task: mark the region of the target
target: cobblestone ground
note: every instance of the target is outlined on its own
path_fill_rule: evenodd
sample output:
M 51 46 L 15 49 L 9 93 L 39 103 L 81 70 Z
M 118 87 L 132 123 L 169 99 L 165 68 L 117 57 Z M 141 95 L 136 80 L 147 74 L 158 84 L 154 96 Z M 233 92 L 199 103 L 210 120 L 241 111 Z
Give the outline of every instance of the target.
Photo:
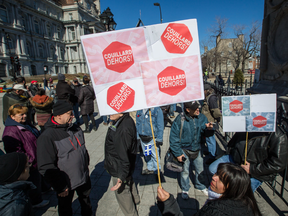
M 123 214 L 117 203 L 114 193 L 110 189 L 112 185 L 110 181 L 110 176 L 104 169 L 104 143 L 107 130 L 108 127 L 103 125 L 102 117 L 100 117 L 97 110 L 97 106 L 95 106 L 95 117 L 98 128 L 96 132 L 92 130 L 90 134 L 85 134 L 85 139 L 87 148 L 90 155 L 90 175 L 92 184 L 92 188 L 90 196 L 94 214 L 98 216 L 122 216 Z M 143 157 L 138 154 L 137 159 L 135 172 L 133 176 L 141 198 L 141 202 L 138 206 L 138 211 L 140 216 L 144 216 L 149 215 L 154 216 L 161 215 L 155 203 L 156 199 L 158 182 L 156 176 L 152 175 L 148 176 L 141 175 L 141 171 L 145 165 L 145 161 L 143 165 Z M 189 191 L 190 200 L 183 200 L 181 197 L 181 191 L 177 180 L 178 174 L 162 169 L 163 174 L 162 179 L 162 187 L 176 197 L 182 212 L 188 216 L 192 215 L 203 206 L 207 198 L 202 193 L 195 190 L 193 186 L 194 176 L 193 172 L 194 168 L 191 167 L 190 177 L 192 186 Z M 279 194 L 282 182 L 282 176 L 278 175 L 276 185 L 276 192 L 274 197 L 271 187 L 268 183 L 263 183 L 261 187 L 255 192 L 255 196 L 261 211 L 264 216 L 288 215 L 287 199 L 288 201 L 287 183 L 284 192 L 284 197 L 282 200 Z M 43 215 L 48 216 L 57 215 L 57 200 L 55 192 L 52 191 L 43 195 L 43 199 L 50 199 L 49 206 L 39 209 L 35 209 L 35 216 Z M 168 141 L 170 132 L 170 126 L 169 123 L 164 132 L 164 143 L 161 149 L 161 166 L 164 167 L 164 157 L 169 145 Z M 74 215 L 81 215 L 80 204 L 75 193 L 72 206 Z M 203 176 L 208 187 L 211 177 L 208 171 L 208 166 L 204 164 L 205 172 Z M 3 94 L 1 92 L 0 109 L 1 111 L 0 132 L 2 135 L 4 127 L 2 121 L 2 98 Z M 3 149 L 3 144 L 1 141 L 0 148 Z M 84 129 L 84 125 L 81 125 L 82 129 Z

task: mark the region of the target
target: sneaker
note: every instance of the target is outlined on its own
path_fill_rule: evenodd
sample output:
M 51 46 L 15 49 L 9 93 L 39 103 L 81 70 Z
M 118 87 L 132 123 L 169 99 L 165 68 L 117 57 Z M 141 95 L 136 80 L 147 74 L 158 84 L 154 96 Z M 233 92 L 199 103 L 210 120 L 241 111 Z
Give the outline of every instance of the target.
M 47 206 L 49 204 L 49 200 L 44 200 L 38 204 L 31 206 L 34 208 L 41 208 Z
M 95 125 L 93 128 L 94 131 L 97 131 L 97 127 Z
M 189 196 L 187 191 L 182 191 L 182 199 L 187 200 L 189 199 Z
M 153 172 L 155 171 L 146 169 L 142 171 L 142 175 L 150 175 L 155 173 Z
M 208 196 L 208 189 L 206 188 L 202 190 L 196 189 L 196 190 L 201 192 L 206 196 Z

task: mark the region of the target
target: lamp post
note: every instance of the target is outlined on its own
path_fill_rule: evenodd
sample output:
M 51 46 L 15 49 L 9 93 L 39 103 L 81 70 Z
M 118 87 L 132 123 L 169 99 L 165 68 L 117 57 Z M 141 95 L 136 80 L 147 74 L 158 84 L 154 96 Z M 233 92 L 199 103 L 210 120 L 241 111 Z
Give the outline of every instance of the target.
M 104 24 L 106 32 L 107 31 L 111 31 L 116 29 L 116 27 L 117 23 L 114 21 L 113 16 L 114 16 L 109 7 L 107 9 L 103 11 L 101 15 L 99 16 L 102 23 Z
M 154 3 L 154 6 L 159 6 L 160 12 L 160 21 L 162 25 L 163 18 L 162 20 L 162 15 L 160 3 Z

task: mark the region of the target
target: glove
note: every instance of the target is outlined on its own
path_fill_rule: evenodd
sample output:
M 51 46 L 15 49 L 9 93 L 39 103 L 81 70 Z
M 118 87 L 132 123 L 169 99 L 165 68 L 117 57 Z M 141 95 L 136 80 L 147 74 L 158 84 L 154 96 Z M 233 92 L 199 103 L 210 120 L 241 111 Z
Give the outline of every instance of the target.
M 163 144 L 163 142 L 157 141 L 156 142 L 156 146 L 162 146 Z

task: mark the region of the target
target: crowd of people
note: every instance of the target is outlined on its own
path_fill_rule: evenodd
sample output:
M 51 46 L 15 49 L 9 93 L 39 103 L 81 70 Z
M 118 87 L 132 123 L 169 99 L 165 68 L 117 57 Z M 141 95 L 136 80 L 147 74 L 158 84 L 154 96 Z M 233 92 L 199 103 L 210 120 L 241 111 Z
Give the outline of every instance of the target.
M 253 193 L 265 181 L 270 181 L 274 179 L 275 175 L 287 166 L 287 156 L 288 150 L 286 133 L 280 126 L 276 127 L 276 132 L 270 133 L 265 132 L 249 133 L 248 142 L 247 163 L 244 148 L 246 141 L 246 134 L 236 132 L 228 144 L 228 151 L 223 156 L 216 155 L 216 147 L 215 130 L 219 129 L 218 125 L 222 116 L 217 95 L 209 84 L 204 84 L 204 90 L 205 97 L 204 101 L 191 101 L 180 104 L 182 108 L 173 105 L 140 110 L 136 112 L 114 114 L 103 118 L 103 124 L 108 126 L 108 121 L 112 124 L 108 127 L 104 146 L 105 156 L 104 167 L 111 176 L 113 185 L 112 190 L 124 215 L 138 216 L 137 206 L 141 201 L 133 177 L 137 154 L 144 158 L 146 163 L 142 171 L 142 175 L 163 175 L 163 168 L 160 163 L 164 129 L 168 122 L 171 128 L 169 139 L 170 152 L 183 167 L 180 176 L 179 185 L 182 191 L 181 196 L 183 200 L 189 200 L 191 168 L 189 164 L 193 163 L 195 172 L 194 188 L 208 197 L 204 206 L 195 215 L 261 215 Z M 57 193 L 59 215 L 72 215 L 72 202 L 75 190 L 78 196 L 82 215 L 92 215 L 92 208 L 90 199 L 91 183 L 89 172 L 89 154 L 85 144 L 85 133 L 90 133 L 89 119 L 91 120 L 93 130 L 98 130 L 94 117 L 94 101 L 96 97 L 88 76 L 84 76 L 81 85 L 79 79 L 75 78 L 72 82 L 66 82 L 64 74 L 58 74 L 58 82 L 55 86 L 52 80 L 43 78 L 44 89 L 40 88 L 34 80 L 28 88 L 23 77 L 19 77 L 16 84 L 3 97 L 3 121 L 5 126 L 2 138 L 4 145 L 5 153 L 0 151 L 0 215 L 33 215 L 33 208 L 40 208 L 49 204 L 49 200 L 42 200 L 42 193 L 53 190 Z M 158 207 L 163 215 L 183 215 L 175 198 L 169 193 L 169 189 L 158 187 L 157 192 Z M 206 183 L 203 174 L 205 172 L 203 154 L 208 154 L 209 171 L 213 176 L 209 187 Z M 81 115 L 85 126 L 85 130 L 80 129 L 81 121 Z M 205 143 L 208 148 L 208 153 L 204 153 Z M 175 119 L 176 107 L 179 113 Z

